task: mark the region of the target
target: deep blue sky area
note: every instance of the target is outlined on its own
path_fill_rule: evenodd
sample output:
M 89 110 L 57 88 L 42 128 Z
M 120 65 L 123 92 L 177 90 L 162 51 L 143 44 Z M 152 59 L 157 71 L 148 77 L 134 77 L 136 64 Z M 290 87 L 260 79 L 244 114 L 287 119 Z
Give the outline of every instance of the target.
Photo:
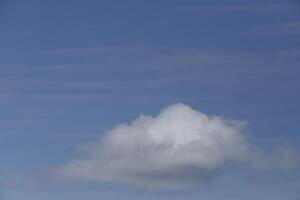
M 44 179 L 48 171 L 73 157 L 81 144 L 96 140 L 108 129 L 123 122 L 130 122 L 141 114 L 157 115 L 161 109 L 170 104 L 181 102 L 210 115 L 217 115 L 226 118 L 247 121 L 247 137 L 255 144 L 268 151 L 272 147 L 278 145 L 290 145 L 299 151 L 300 141 L 300 2 L 284 0 L 261 1 L 213 0 L 151 0 L 147 1 L 135 0 L 87 0 L 83 1 L 51 0 L 42 1 L 34 0 L 0 0 L 0 176 L 0 200 L 10 200 L 115 199 L 142 200 L 163 199 L 182 200 L 180 199 L 236 200 L 240 199 L 275 200 L 283 199 L 300 200 L 300 172 L 251 172 L 239 168 L 223 175 L 209 184 L 201 184 L 195 189 L 184 191 L 150 192 L 141 191 L 109 183 L 64 183 L 59 186 L 48 185 Z M 39 187 L 32 188 L 30 183 L 36 178 L 41 182 Z

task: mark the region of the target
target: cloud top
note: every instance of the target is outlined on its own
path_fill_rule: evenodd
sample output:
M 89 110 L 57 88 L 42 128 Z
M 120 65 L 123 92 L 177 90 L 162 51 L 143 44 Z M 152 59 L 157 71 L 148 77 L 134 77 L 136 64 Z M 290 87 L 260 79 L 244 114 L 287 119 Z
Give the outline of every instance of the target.
M 129 124 L 121 124 L 108 131 L 101 140 L 85 146 L 85 155 L 80 158 L 72 160 L 60 168 L 57 172 L 64 177 L 70 179 L 103 181 L 118 182 L 148 189 L 173 189 L 184 188 L 200 181 L 208 181 L 215 177 L 224 164 L 231 162 L 238 162 L 249 163 L 253 166 L 263 167 L 278 166 L 288 167 L 289 163 L 293 164 L 294 158 L 292 153 L 286 149 L 282 149 L 278 154 L 269 156 L 262 153 L 257 149 L 252 152 L 253 147 L 246 140 L 243 134 L 245 126 L 245 122 L 234 120 L 229 120 L 216 116 L 210 116 L 195 110 L 184 104 L 178 103 L 163 109 L 159 115 L 155 117 L 147 116 L 142 115 Z

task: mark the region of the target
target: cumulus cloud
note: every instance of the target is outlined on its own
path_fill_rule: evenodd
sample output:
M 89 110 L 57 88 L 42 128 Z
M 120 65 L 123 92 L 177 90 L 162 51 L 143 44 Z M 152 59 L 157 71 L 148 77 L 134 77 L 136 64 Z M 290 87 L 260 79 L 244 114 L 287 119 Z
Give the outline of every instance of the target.
M 195 110 L 185 104 L 178 103 L 163 109 L 159 115 L 155 117 L 147 116 L 142 115 L 129 124 L 121 124 L 108 131 L 99 141 L 85 145 L 83 157 L 72 160 L 58 169 L 57 173 L 67 179 L 87 180 L 117 182 L 147 189 L 177 189 L 186 187 L 202 181 L 209 181 L 215 177 L 226 163 L 245 163 L 258 168 L 267 168 L 271 167 L 286 168 L 292 167 L 295 163 L 295 156 L 290 149 L 283 149 L 271 155 L 267 155 L 257 148 L 249 144 L 244 136 L 245 122 L 241 121 L 225 119 L 217 116 L 210 116 Z

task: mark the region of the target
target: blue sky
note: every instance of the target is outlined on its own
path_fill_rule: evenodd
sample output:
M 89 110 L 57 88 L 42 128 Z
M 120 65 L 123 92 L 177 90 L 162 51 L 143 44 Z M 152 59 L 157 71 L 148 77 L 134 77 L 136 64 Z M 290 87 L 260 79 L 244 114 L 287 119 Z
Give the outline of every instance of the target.
M 105 1 L 98 0 L 68 1 L 7 0 L 0 3 L 0 128 L 0 171 L 1 181 L 0 198 L 5 200 L 30 199 L 58 200 L 63 199 L 97 199 L 101 198 L 120 199 L 221 199 L 283 199 L 300 200 L 299 170 L 291 171 L 272 170 L 264 172 L 235 167 L 209 183 L 199 183 L 196 188 L 182 191 L 147 192 L 116 184 L 97 182 L 76 182 L 58 183 L 58 186 L 47 183 L 49 178 L 47 172 L 67 162 L 76 155 L 78 146 L 95 141 L 107 130 L 123 122 L 129 122 L 135 119 L 141 114 L 156 116 L 162 108 L 174 103 L 181 102 L 200 112 L 248 122 L 246 135 L 253 143 L 268 152 L 275 146 L 290 145 L 299 151 L 300 97 L 300 20 L 300 4 L 296 1 L 275 0 L 271 1 L 244 1 L 222 0 L 204 1 L 184 0 L 123 1 L 119 0 Z M 36 182 L 38 178 L 38 187 L 30 188 L 30 182 Z

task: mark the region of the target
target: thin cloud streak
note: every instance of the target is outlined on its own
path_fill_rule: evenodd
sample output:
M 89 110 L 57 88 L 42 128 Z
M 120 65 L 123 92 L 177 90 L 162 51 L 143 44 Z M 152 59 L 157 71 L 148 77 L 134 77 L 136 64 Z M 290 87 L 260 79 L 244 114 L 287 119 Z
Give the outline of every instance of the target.
M 151 72 L 191 68 L 205 69 L 211 66 L 225 67 L 228 66 L 243 68 L 254 67 L 261 68 L 262 66 L 271 68 L 282 67 L 281 63 L 286 62 L 285 64 L 291 64 L 289 62 L 291 58 L 296 59 L 300 62 L 299 58 L 300 50 L 298 49 L 276 51 L 272 51 L 252 53 L 232 53 L 216 51 L 199 50 L 182 51 L 178 52 L 170 49 L 161 50 L 160 54 L 156 54 L 150 49 L 144 46 L 143 50 L 139 48 L 135 50 L 138 51 L 140 56 L 133 57 L 134 53 L 129 53 L 131 58 L 132 59 L 127 60 L 129 66 L 124 67 L 124 63 L 121 56 L 118 60 L 112 60 L 102 63 L 100 59 L 98 64 L 64 64 L 42 65 L 33 65 L 29 66 L 13 64 L 0 64 L 0 71 L 3 73 L 8 73 L 12 72 L 15 74 L 24 74 L 28 69 L 39 72 L 66 73 L 71 71 L 75 73 L 79 72 L 86 73 L 90 72 L 91 73 L 100 72 L 104 73 L 115 72 L 121 73 L 142 72 L 146 70 L 153 71 Z M 269 25 L 270 29 L 280 29 L 283 31 L 289 31 L 290 27 L 292 32 L 298 32 L 299 22 L 288 22 L 286 23 L 282 23 Z M 269 32 L 269 27 L 261 26 L 257 29 L 255 28 L 247 30 L 247 34 L 251 35 L 256 34 L 262 33 L 265 31 Z M 114 57 L 123 54 L 126 49 L 125 47 L 122 51 L 116 52 Z M 81 54 L 86 54 L 85 49 L 87 48 L 77 49 Z M 279 34 L 281 33 L 274 32 L 270 34 Z M 274 57 L 278 60 L 274 63 Z M 61 51 L 69 51 L 69 50 L 65 49 Z M 282 62 L 278 65 L 278 61 Z M 74 51 L 71 48 L 70 52 Z M 250 30 L 254 31 L 252 34 Z M 78 53 L 75 53 L 74 56 Z
M 184 6 L 180 8 L 181 10 L 198 14 L 209 14 L 209 15 L 213 14 L 244 13 L 259 13 L 264 14 L 269 13 L 284 12 L 288 12 L 295 9 L 296 8 L 295 4 L 289 3 L 283 3 L 265 4 L 261 3 L 263 4 L 249 4 L 245 5 L 245 4 L 240 5 L 236 4 L 229 4 L 207 5 L 185 6 Z

